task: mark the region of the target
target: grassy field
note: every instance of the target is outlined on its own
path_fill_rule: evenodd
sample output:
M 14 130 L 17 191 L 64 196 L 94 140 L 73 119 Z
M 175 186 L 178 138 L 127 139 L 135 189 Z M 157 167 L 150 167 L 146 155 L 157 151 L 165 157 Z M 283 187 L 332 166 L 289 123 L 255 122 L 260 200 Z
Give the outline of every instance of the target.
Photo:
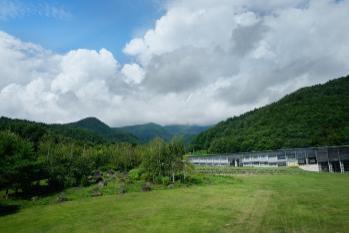
M 133 191 L 122 195 L 115 194 L 117 184 L 111 184 L 105 191 L 105 196 L 91 198 L 87 194 L 90 188 L 78 188 L 67 190 L 66 195 L 72 200 L 60 204 L 52 202 L 53 197 L 42 198 L 34 205 L 22 203 L 25 207 L 16 213 L 0 217 L 0 232 L 36 232 L 168 232 L 313 232 L 349 232 L 349 176 L 337 174 L 315 174 L 302 172 L 289 174 L 285 173 L 270 175 L 266 174 L 260 175 L 236 176 L 229 177 L 209 176 L 203 184 L 171 189 L 156 190 L 145 193 Z

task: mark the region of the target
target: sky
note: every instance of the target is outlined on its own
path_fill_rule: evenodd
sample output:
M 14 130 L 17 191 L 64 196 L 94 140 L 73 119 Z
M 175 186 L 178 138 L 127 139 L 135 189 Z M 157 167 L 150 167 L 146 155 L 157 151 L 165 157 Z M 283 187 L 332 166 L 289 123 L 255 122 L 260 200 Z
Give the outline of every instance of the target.
M 59 1 L 41 0 L 0 0 L 0 115 L 51 123 L 75 121 L 88 116 L 95 116 L 112 126 L 119 126 L 152 122 L 163 124 L 212 124 L 275 101 L 302 87 L 326 82 L 331 79 L 349 74 L 349 0 L 270 0 L 266 1 L 240 0 L 106 0 L 102 1 L 92 0 Z
M 0 29 L 26 42 L 32 42 L 59 53 L 64 53 L 74 49 L 81 48 L 97 50 L 104 48 L 108 50 L 125 63 L 127 58 L 122 51 L 124 45 L 133 37 L 141 34 L 148 28 L 152 26 L 157 18 L 163 13 L 163 9 L 157 0 L 74 0 L 0 0 Z

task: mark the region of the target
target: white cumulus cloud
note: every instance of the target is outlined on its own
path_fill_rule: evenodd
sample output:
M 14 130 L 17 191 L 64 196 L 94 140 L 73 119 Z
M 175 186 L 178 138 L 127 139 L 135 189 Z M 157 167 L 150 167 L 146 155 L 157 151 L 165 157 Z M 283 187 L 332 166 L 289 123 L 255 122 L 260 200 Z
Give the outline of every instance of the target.
M 122 69 L 120 73 L 124 74 L 125 78 L 128 83 L 133 83 L 138 84 L 143 80 L 145 73 L 145 72 L 139 65 L 134 63 L 135 64 L 125 64 Z
M 179 0 L 167 2 L 165 14 L 156 21 L 153 27 L 145 31 L 144 35 L 131 39 L 122 51 L 130 57 L 131 64 L 120 64 L 114 56 L 105 49 L 98 51 L 82 49 L 73 50 L 63 54 L 55 53 L 35 44 L 22 41 L 4 32 L 0 32 L 0 110 L 1 115 L 53 122 L 66 122 L 89 116 L 97 116 L 111 125 L 122 125 L 152 121 L 164 124 L 185 123 L 209 124 L 271 102 L 301 87 L 323 82 L 349 73 L 349 2 L 330 0 L 292 0 L 259 2 L 254 0 L 222 0 L 218 1 L 204 0 Z

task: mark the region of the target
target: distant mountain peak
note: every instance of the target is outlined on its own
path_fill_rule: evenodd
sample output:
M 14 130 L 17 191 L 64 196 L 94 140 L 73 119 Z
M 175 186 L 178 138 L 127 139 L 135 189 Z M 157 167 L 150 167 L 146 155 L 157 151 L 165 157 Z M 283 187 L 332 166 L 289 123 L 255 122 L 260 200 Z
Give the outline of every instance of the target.
M 95 117 L 89 116 L 91 117 L 87 117 L 75 122 L 72 123 L 84 122 L 93 123 L 97 123 L 105 125 L 108 125 L 104 123 L 104 122 L 99 119 Z
M 193 136 L 209 128 L 204 126 L 179 125 L 175 125 L 163 126 L 156 123 L 150 122 L 143 124 L 126 126 L 118 128 L 124 131 L 134 135 L 138 138 L 144 143 L 148 142 L 157 137 L 161 138 L 168 141 L 175 136 L 182 136 L 186 142 L 189 142 Z
M 67 124 L 67 125 L 78 128 L 82 128 L 96 133 L 108 139 L 113 141 L 114 140 L 123 141 L 136 142 L 138 139 L 133 135 L 118 129 L 115 129 L 111 128 L 106 124 L 99 119 L 95 117 L 88 117 L 72 123 Z

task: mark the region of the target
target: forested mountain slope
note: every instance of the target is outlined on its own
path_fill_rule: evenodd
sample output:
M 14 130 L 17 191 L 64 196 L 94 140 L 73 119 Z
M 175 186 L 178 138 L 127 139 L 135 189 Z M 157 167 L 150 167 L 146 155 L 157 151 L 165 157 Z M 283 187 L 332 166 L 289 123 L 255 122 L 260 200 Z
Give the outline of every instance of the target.
M 174 136 L 182 136 L 184 140 L 186 143 L 190 143 L 195 136 L 204 131 L 210 128 L 212 126 L 208 126 L 190 125 L 167 125 L 163 127 L 165 128 L 165 130 L 170 134 Z
M 92 117 L 88 117 L 79 121 L 67 124 L 65 125 L 76 128 L 80 128 L 94 132 L 106 139 L 110 141 L 125 142 L 136 143 L 139 141 L 137 137 L 130 133 L 124 131 L 117 128 L 112 128 L 107 125 L 103 122 L 96 118 Z
M 300 147 L 326 145 L 336 145 L 349 144 L 349 76 L 333 80 L 321 85 L 303 88 L 293 93 L 288 95 L 276 102 L 266 106 L 226 120 L 217 124 L 216 126 L 198 135 L 192 144 L 194 150 L 207 150 L 210 152 L 234 152 L 273 149 L 293 147 Z
M 89 117 L 75 122 L 64 124 L 48 124 L 24 120 L 1 117 L 0 120 L 0 130 L 9 130 L 31 141 L 35 144 L 41 140 L 46 135 L 48 135 L 68 139 L 72 139 L 88 143 L 99 143 L 122 142 L 128 142 L 133 144 L 140 143 L 146 143 L 157 137 L 164 139 L 166 141 L 170 141 L 175 136 L 182 136 L 187 144 L 195 135 L 209 128 L 206 126 L 176 125 L 162 126 L 158 124 L 152 123 L 115 128 L 111 128 L 106 124 L 98 119 L 93 117 Z
M 66 140 L 71 139 L 93 144 L 97 143 L 118 142 L 126 142 L 135 143 L 138 141 L 136 137 L 130 134 L 120 131 L 116 131 L 112 129 L 107 130 L 103 125 L 108 126 L 96 119 L 89 118 L 78 122 L 66 124 L 49 124 L 41 123 L 25 120 L 6 118 L 8 117 L 0 117 L 0 130 L 8 130 L 13 132 L 17 134 L 23 138 L 28 139 L 35 144 L 42 140 L 43 137 L 48 136 L 60 138 Z
M 135 125 L 122 127 L 120 128 L 116 128 L 124 131 L 134 135 L 143 143 L 148 142 L 157 137 L 159 137 L 167 141 L 171 140 L 174 136 L 182 136 L 185 142 L 189 142 L 193 137 L 203 131 L 208 129 L 208 126 L 184 125 L 170 125 L 164 126 L 154 123 L 149 123 L 147 124 Z
M 171 136 L 161 125 L 153 123 L 149 123 L 145 124 L 135 125 L 120 127 L 122 128 L 115 128 L 117 131 L 117 129 L 122 130 L 136 136 L 142 143 L 144 143 L 148 142 L 157 137 L 159 137 L 165 140 L 167 140 L 171 139 Z

